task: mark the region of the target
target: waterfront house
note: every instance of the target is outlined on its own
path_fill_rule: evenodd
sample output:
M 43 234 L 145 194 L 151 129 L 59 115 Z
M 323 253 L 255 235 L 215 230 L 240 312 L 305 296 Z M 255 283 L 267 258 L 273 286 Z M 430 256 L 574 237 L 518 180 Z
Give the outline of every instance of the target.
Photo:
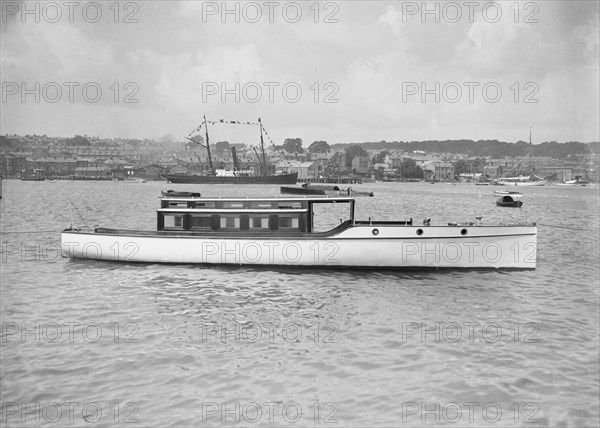
M 475 157 L 470 157 L 465 160 L 464 161 L 465 167 L 468 172 L 472 174 L 475 173 L 483 173 L 483 169 L 486 163 L 486 162 L 485 158 Z
M 355 156 L 352 161 L 352 169 L 354 170 L 355 174 L 362 175 L 368 174 L 370 169 L 371 164 L 370 160 L 368 156 Z
M 539 175 L 552 181 L 556 181 L 561 182 L 568 181 L 574 179 L 573 172 L 573 167 L 566 165 L 547 165 L 540 169 Z
M 494 180 L 502 176 L 503 169 L 501 165 L 487 165 L 483 167 L 483 175 L 485 178 Z
M 104 166 L 86 166 L 75 168 L 75 178 L 98 179 L 109 179 L 113 177 L 113 173 L 110 167 Z
M 165 172 L 165 168 L 159 165 L 155 164 L 151 164 L 140 167 L 134 169 L 134 175 L 137 177 L 142 178 L 146 180 L 150 180 L 161 181 L 165 179 L 160 175 Z
M 68 177 L 73 175 L 75 170 L 78 165 L 78 161 L 74 158 L 46 157 L 42 157 L 38 158 L 27 158 L 25 165 L 25 171 L 38 174 L 48 178 L 57 177 Z
M 314 162 L 288 161 L 285 161 L 285 166 L 281 163 L 277 164 L 278 169 L 294 171 L 294 170 L 298 172 L 298 179 L 313 179 L 318 177 L 318 164 Z
M 447 162 L 441 161 L 429 161 L 431 162 L 426 162 L 422 168 L 424 172 L 424 179 L 434 181 L 450 181 L 454 180 L 455 170 L 455 166 Z

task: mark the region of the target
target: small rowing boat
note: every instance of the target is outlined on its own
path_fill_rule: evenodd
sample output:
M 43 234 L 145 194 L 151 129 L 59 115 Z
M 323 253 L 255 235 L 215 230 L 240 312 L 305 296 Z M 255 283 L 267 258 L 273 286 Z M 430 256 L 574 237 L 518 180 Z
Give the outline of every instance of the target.
M 506 195 L 500 198 L 496 201 L 496 205 L 502 207 L 520 207 L 523 205 L 523 201 L 520 200 L 522 196 L 521 194 L 514 194 L 510 195 Z

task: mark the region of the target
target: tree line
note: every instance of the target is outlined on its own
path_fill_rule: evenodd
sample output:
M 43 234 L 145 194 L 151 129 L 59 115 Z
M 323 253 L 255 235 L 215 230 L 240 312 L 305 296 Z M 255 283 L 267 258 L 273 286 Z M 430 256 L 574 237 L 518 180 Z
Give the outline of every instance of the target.
M 543 142 L 539 144 L 530 144 L 524 141 L 519 141 L 512 143 L 495 140 L 425 140 L 427 141 L 393 142 L 366 142 L 358 144 L 342 143 L 330 145 L 324 141 L 314 141 L 306 150 L 310 153 L 323 153 L 331 150 L 340 151 L 356 146 L 361 148 L 354 148 L 350 151 L 363 155 L 367 150 L 386 151 L 400 150 L 406 152 L 422 151 L 430 153 L 445 153 L 457 155 L 461 154 L 473 157 L 484 157 L 499 158 L 528 156 L 531 149 L 531 155 L 537 157 L 546 157 L 558 159 L 566 159 L 571 155 L 578 155 L 599 154 L 600 142 L 583 143 L 574 141 L 561 143 L 555 141 Z M 289 153 L 295 153 L 300 154 L 305 152 L 301 138 L 287 138 L 282 145 L 277 147 L 283 149 Z

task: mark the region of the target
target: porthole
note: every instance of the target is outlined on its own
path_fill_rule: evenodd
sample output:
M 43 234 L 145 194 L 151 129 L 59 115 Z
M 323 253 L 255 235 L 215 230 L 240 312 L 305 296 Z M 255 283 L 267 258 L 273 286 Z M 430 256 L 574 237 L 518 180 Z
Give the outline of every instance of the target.
M 467 229 L 463 228 L 460 233 L 461 233 L 462 236 L 467 235 Z
M 379 230 L 376 228 L 372 230 L 372 234 L 375 236 L 377 236 L 379 234 Z
M 416 233 L 419 237 L 420 236 L 423 234 L 423 229 L 417 229 Z

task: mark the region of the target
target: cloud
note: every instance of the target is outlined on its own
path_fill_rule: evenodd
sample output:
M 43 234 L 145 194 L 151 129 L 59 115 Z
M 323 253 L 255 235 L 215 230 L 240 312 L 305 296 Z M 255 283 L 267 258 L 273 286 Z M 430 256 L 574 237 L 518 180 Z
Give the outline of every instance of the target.
M 55 24 L 13 21 L 2 27 L 2 77 L 4 81 L 99 81 L 106 95 L 99 103 L 21 103 L 17 95 L 3 106 L 2 125 L 4 132 L 31 132 L 32 123 L 71 135 L 76 127 L 78 133 L 139 136 L 171 134 L 181 136 L 196 125 L 203 112 L 212 117 L 253 120 L 261 114 L 272 134 L 282 139 L 295 135 L 307 140 L 352 141 L 381 139 L 480 138 L 521 139 L 522 129 L 533 123 L 538 135 L 557 141 L 577 138 L 598 139 L 598 3 L 576 1 L 566 5 L 561 2 L 501 2 L 502 18 L 496 22 L 484 19 L 481 5 L 475 9 L 472 21 L 463 5 L 460 22 L 452 22 L 448 3 L 436 2 L 441 12 L 437 23 L 431 14 L 413 13 L 407 7 L 423 7 L 421 2 L 383 3 L 333 2 L 337 7 L 329 10 L 320 2 L 316 21 L 314 2 L 299 3 L 303 14 L 299 22 L 287 22 L 278 8 L 271 23 L 265 14 L 258 23 L 212 15 L 203 20 L 202 4 L 223 5 L 219 2 L 140 2 L 135 24 L 115 23 L 106 2 L 104 19 L 95 25 L 80 20 Z M 405 84 L 413 82 L 430 89 L 455 84 L 463 89 L 462 98 L 456 103 L 428 94 L 424 103 L 420 94 L 403 99 Z M 221 89 L 235 90 L 237 82 L 241 91 L 258 84 L 263 94 L 256 102 L 229 94 L 222 100 Z M 501 86 L 502 98 L 494 104 L 482 98 L 482 87 L 490 82 Z M 122 104 L 126 82 L 136 83 L 138 103 Z M 281 90 L 288 83 L 300 86 L 303 95 L 292 103 Z M 537 85 L 537 103 L 523 103 L 529 83 Z M 475 99 L 469 102 L 465 82 L 476 82 Z M 118 81 L 121 96 L 116 106 L 109 87 Z M 219 92 L 206 98 L 206 83 L 216 83 Z M 269 89 L 264 82 L 277 82 L 273 100 L 269 100 Z M 325 23 L 324 19 L 331 11 L 337 22 Z M 533 13 L 538 23 L 522 22 Z M 326 97 L 338 101 L 326 104 Z
M 3 33 L 2 49 L 3 79 L 21 79 L 40 81 L 48 80 L 55 81 L 96 81 L 119 68 L 113 49 L 109 41 L 97 39 L 80 28 L 74 25 L 56 25 L 43 22 L 21 23 L 11 26 L 11 31 Z

